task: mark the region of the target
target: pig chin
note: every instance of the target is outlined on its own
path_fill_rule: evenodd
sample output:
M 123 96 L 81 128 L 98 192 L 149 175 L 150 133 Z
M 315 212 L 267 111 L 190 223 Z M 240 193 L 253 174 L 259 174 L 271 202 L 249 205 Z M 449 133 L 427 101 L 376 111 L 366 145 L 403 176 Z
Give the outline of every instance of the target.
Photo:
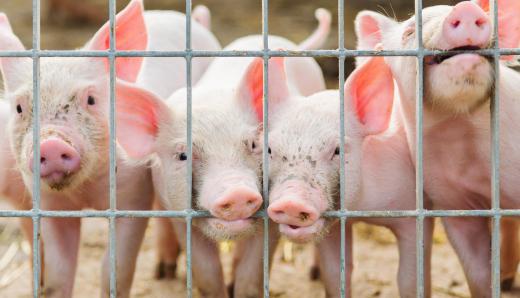
M 309 226 L 303 227 L 297 227 L 285 224 L 279 224 L 279 232 L 289 240 L 293 242 L 302 244 L 312 242 L 318 242 L 327 234 L 329 225 L 327 224 L 328 220 L 321 218 Z
M 234 240 L 254 234 L 257 230 L 259 226 L 260 222 L 258 219 L 251 218 L 245 219 L 241 219 L 233 221 L 226 221 L 221 219 L 215 218 L 211 218 L 207 219 L 203 219 L 195 221 L 195 223 L 202 231 L 206 236 L 217 241 Z
M 425 69 L 425 103 L 433 109 L 440 110 L 455 114 L 465 114 L 470 113 L 485 104 L 489 99 L 493 84 L 493 72 L 489 61 L 484 57 L 474 54 L 460 54 L 446 60 L 440 64 L 428 65 Z

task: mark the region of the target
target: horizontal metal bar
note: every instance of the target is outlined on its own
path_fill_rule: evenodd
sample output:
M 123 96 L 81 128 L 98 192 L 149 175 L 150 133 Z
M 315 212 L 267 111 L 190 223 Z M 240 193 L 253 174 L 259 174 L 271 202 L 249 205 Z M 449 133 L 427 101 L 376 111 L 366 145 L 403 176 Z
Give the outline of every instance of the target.
M 60 211 L 42 210 L 38 211 L 28 210 L 0 210 L 0 217 L 74 217 L 103 218 L 116 217 L 134 217 L 138 218 L 147 217 L 200 218 L 209 218 L 213 216 L 207 211 L 191 211 L 187 210 L 177 211 L 141 210 L 118 210 L 112 211 L 108 210 L 98 211 L 94 210 L 82 211 Z M 500 209 L 498 210 L 410 210 L 376 211 L 356 211 L 348 210 L 328 211 L 324 213 L 322 217 L 327 218 L 339 218 L 343 217 L 352 218 L 362 218 L 373 217 L 382 218 L 419 217 L 493 217 L 497 216 L 508 217 L 520 217 L 520 209 Z M 253 216 L 257 218 L 265 217 L 268 215 L 263 211 L 259 211 Z
M 249 50 L 223 51 L 196 51 L 192 50 L 180 51 L 99 51 L 49 50 L 35 51 L 29 50 L 27 51 L 0 51 L 0 57 L 89 57 L 194 57 L 262 57 L 266 56 L 273 57 L 334 57 L 338 58 L 345 57 L 370 56 L 417 56 L 421 53 L 417 50 L 385 50 L 381 51 L 367 50 L 306 50 L 302 51 L 296 50 L 271 50 L 267 51 Z M 479 50 L 452 50 L 448 51 L 432 50 L 423 50 L 424 56 L 444 55 L 448 55 L 464 53 L 474 53 L 491 57 L 495 55 L 494 49 L 481 49 Z M 520 48 L 500 49 L 497 53 L 502 56 L 507 55 L 520 55 Z

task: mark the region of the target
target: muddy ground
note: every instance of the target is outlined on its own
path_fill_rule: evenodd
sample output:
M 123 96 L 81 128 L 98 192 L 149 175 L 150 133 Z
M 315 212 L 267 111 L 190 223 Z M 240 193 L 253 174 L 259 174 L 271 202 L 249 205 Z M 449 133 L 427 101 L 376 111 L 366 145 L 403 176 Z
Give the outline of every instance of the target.
M 398 257 L 394 237 L 386 230 L 359 224 L 355 229 L 353 297 L 398 297 L 395 279 Z M 320 282 L 311 282 L 308 277 L 308 270 L 311 264 L 312 248 L 308 246 L 281 244 L 277 250 L 271 276 L 271 297 L 324 297 L 324 291 Z M 31 276 L 27 245 L 23 240 L 17 228 L 16 219 L 0 219 L 0 297 L 30 297 Z M 269 31 L 300 42 L 316 27 L 312 12 L 318 7 L 327 7 L 334 15 L 333 29 L 325 48 L 330 49 L 337 48 L 337 1 L 325 0 L 306 1 L 286 0 L 271 0 L 270 4 Z M 261 0 L 203 0 L 192 4 L 206 4 L 212 12 L 214 32 L 223 45 L 238 37 L 248 34 L 257 34 L 261 32 Z M 82 241 L 74 297 L 97 297 L 99 292 L 100 263 L 108 240 L 108 221 L 101 219 L 85 219 L 82 228 Z M 41 49 L 70 49 L 80 47 L 100 26 L 99 21 L 87 22 L 75 19 L 62 12 L 48 12 L 47 0 L 42 0 Z M 158 281 L 153 278 L 155 261 L 153 236 L 149 227 L 138 262 L 132 293 L 132 297 L 182 297 L 185 293 L 185 277 L 184 256 L 181 257 L 178 279 L 171 281 Z M 466 283 L 459 264 L 441 229 L 437 228 L 435 239 L 432 272 L 434 297 L 469 297 Z M 373 9 L 403 19 L 412 13 L 413 0 L 391 0 L 351 1 L 345 0 L 346 44 L 348 48 L 354 48 L 354 36 L 352 32 L 352 20 L 359 9 Z M 0 0 L 0 10 L 7 13 L 14 29 L 27 47 L 31 48 L 32 29 L 31 22 L 31 0 Z M 332 58 L 319 59 L 330 87 L 337 86 L 337 60 Z M 168 9 L 185 10 L 183 0 L 144 0 L 148 9 Z M 233 245 L 222 244 L 222 255 L 228 280 Z M 101 15 L 98 19 L 105 19 L 107 14 L 106 0 L 79 1 L 94 5 Z M 514 292 L 502 296 L 507 298 L 520 297 L 520 273 L 518 274 Z M 425 6 L 435 2 L 448 4 L 455 1 L 425 1 Z M 127 1 L 118 0 L 118 8 L 123 7 Z M 347 61 L 346 70 L 351 71 L 352 61 Z M 0 208 L 7 208 L 4 204 Z

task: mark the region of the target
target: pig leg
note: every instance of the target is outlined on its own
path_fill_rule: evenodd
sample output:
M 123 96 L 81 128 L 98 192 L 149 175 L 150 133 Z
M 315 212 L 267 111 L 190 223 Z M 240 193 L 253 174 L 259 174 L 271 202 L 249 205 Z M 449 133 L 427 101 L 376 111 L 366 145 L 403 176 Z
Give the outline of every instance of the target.
M 320 275 L 325 287 L 327 297 L 340 297 L 340 258 L 341 240 L 340 236 L 341 228 L 339 222 L 332 226 L 330 231 L 317 245 L 319 253 L 319 265 Z M 345 229 L 345 255 L 346 261 L 345 276 L 346 286 L 345 284 L 346 293 L 346 297 L 351 297 L 351 277 L 353 266 L 353 262 L 352 258 L 353 254 L 352 237 L 352 224 L 347 222 Z
M 399 254 L 398 285 L 399 285 L 400 297 L 417 297 L 417 274 L 416 223 L 415 218 L 407 218 L 403 219 L 398 219 L 399 223 L 395 226 L 390 227 L 397 239 Z M 431 254 L 433 230 L 433 220 L 428 218 L 424 220 L 424 297 L 431 297 L 430 280 Z
M 315 281 L 319 280 L 320 279 L 320 275 L 319 262 L 320 264 L 318 247 L 314 246 L 314 258 L 313 263 L 311 266 L 311 268 L 309 274 L 310 280 Z
M 148 218 L 118 218 L 116 222 L 115 239 L 116 237 L 116 271 L 117 297 L 129 297 L 138 253 L 141 245 L 148 222 Z M 110 271 L 109 252 L 107 248 L 103 264 L 102 279 L 102 297 L 110 297 Z
M 176 274 L 177 264 L 177 259 L 180 253 L 180 247 L 170 218 L 155 218 L 156 225 L 154 227 L 157 250 L 157 259 L 158 259 L 155 272 L 155 279 L 174 279 Z M 163 209 L 156 199 L 154 205 L 154 210 L 163 210 Z
M 490 244 L 492 239 L 489 231 L 487 218 L 454 218 L 443 218 L 443 223 L 449 239 L 457 254 L 462 264 L 468 283 L 472 297 L 491 297 L 491 270 L 490 266 L 491 254 Z
M 503 218 L 501 222 L 501 276 L 502 281 L 501 285 L 501 289 L 505 291 L 509 291 L 513 288 L 514 280 L 520 260 L 519 231 L 520 224 L 517 219 Z
M 81 223 L 79 218 L 44 218 L 41 222 L 41 226 L 42 240 L 45 245 L 45 254 L 43 257 L 43 262 L 45 266 L 45 270 L 43 274 L 44 283 L 43 288 L 43 296 L 48 297 L 72 297 L 73 287 L 77 263 L 80 235 L 80 229 Z
M 233 261 L 233 274 L 234 282 L 229 286 L 230 293 L 230 297 L 263 297 L 263 247 L 264 235 L 262 230 L 252 236 L 238 240 Z M 270 222 L 269 229 L 269 268 L 279 239 L 278 225 Z
M 219 255 L 217 243 L 209 239 L 199 231 L 197 227 L 193 227 L 191 236 L 192 244 L 192 275 L 195 283 L 202 297 L 228 297 L 224 281 L 222 266 Z M 183 249 L 186 250 L 186 225 L 184 222 L 174 221 L 174 230 Z

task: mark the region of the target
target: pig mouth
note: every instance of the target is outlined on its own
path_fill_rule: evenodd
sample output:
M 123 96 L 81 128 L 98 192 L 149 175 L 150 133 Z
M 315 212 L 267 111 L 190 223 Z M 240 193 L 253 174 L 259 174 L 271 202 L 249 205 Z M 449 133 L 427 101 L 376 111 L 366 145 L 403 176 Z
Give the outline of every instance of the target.
M 464 52 L 460 53 L 456 53 L 440 54 L 432 56 L 425 57 L 425 61 L 427 65 L 438 65 L 449 59 L 461 54 L 467 54 L 467 52 Z M 482 48 L 475 46 L 461 46 L 463 47 L 459 47 L 451 49 L 449 50 L 451 51 L 472 51 L 479 50 Z M 478 55 L 480 54 L 475 54 Z
M 287 237 L 291 241 L 299 243 L 304 243 L 312 241 L 317 241 L 321 236 L 324 232 L 325 228 L 325 219 L 321 218 L 315 222 L 311 225 L 303 227 L 299 226 L 284 224 L 279 224 L 280 233 Z

